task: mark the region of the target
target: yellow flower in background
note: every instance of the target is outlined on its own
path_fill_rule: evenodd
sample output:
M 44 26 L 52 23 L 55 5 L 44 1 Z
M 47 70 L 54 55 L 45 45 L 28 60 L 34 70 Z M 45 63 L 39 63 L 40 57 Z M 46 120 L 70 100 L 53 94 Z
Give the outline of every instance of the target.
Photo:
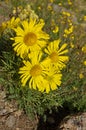
M 86 53 L 86 46 L 85 44 L 82 48 L 82 52 Z
M 42 9 L 41 6 L 38 6 L 38 10 L 41 10 Z
M 71 34 L 73 35 L 74 27 L 71 23 L 71 26 L 67 29 L 64 30 L 64 35 L 62 36 L 67 37 Z M 71 38 L 73 38 L 72 35 Z
M 72 15 L 68 12 L 63 11 L 62 14 L 69 17 Z
M 18 26 L 18 25 L 20 21 L 20 19 L 18 18 L 12 17 L 11 19 L 5 22 L 4 21 L 0 27 L 0 33 L 2 33 L 5 29 L 9 28 L 7 29 L 13 29 Z
M 72 25 L 69 29 L 65 29 L 64 32 L 67 36 L 68 35 L 72 33 L 74 28 Z
M 37 14 L 33 11 L 31 11 L 30 16 L 32 19 L 38 19 L 38 15 L 35 15 Z
M 58 3 L 59 6 L 62 6 L 62 3 Z
M 70 47 L 73 48 L 74 48 L 74 44 L 72 43 L 70 43 Z
M 19 6 L 15 8 L 15 6 L 14 9 L 16 9 L 16 10 L 18 14 L 22 12 L 23 8 L 20 4 Z
M 73 90 L 76 91 L 79 89 L 75 86 L 73 86 Z
M 57 33 L 59 31 L 59 27 L 57 26 L 56 25 L 53 31 L 53 33 Z
M 68 4 L 71 5 L 72 5 L 72 4 L 71 0 L 68 0 Z
M 32 10 L 30 5 L 29 4 L 26 6 L 27 7 L 23 9 L 23 8 L 18 12 L 18 16 L 19 16 L 21 20 L 25 20 L 29 18 L 36 19 L 38 19 L 38 15 L 36 14 L 34 10 Z M 18 9 L 17 8 L 17 10 L 18 10 Z
M 60 86 L 61 82 L 61 80 L 62 74 L 55 69 L 53 68 L 47 67 L 46 64 L 48 64 L 49 65 L 47 61 L 48 60 L 41 61 L 41 56 L 42 56 L 40 52 L 40 54 L 34 53 L 33 54 L 33 55 L 31 59 L 31 63 L 30 61 L 24 61 L 24 66 L 20 68 L 19 73 L 20 74 L 22 75 L 20 76 L 22 85 L 25 86 L 26 84 L 31 88 L 35 89 L 36 91 L 36 89 L 42 92 L 46 91 L 44 92 L 48 93 L 50 90 L 54 90 L 57 89 L 57 85 Z
M 16 33 L 16 37 L 12 38 L 11 39 L 15 41 L 13 44 L 14 49 L 17 53 L 18 56 L 19 54 L 22 59 L 23 57 L 24 56 L 22 55 L 27 54 L 32 51 L 37 51 L 42 50 L 40 49 L 46 45 L 46 40 L 49 39 L 49 35 L 43 31 L 42 32 L 43 25 L 44 27 L 44 22 L 42 21 L 43 22 L 39 21 L 38 24 L 35 18 L 34 20 L 32 19 L 31 18 L 29 22 L 24 20 L 25 21 L 20 22 L 22 23 L 22 27 L 19 26 L 15 29 L 14 29 Z
M 86 21 L 86 16 L 85 17 L 84 15 L 83 20 Z
M 86 67 L 86 59 L 83 63 Z
M 80 80 L 81 79 L 85 78 L 84 77 L 84 76 L 81 72 L 79 75 Z
M 74 38 L 74 34 L 72 34 L 70 38 L 73 40 L 74 40 L 75 36 Z
M 53 0 L 48 0 L 52 3 L 55 1 Z
M 17 11 L 18 10 L 14 7 L 12 12 L 14 16 L 15 14 L 16 16 Z
M 74 27 L 72 25 L 69 29 L 69 32 L 72 33 L 74 29 Z
M 29 12 L 32 10 L 30 5 L 29 4 L 26 6 L 26 10 Z
M 65 42 L 61 47 L 59 46 L 61 41 L 59 38 L 58 40 L 54 40 L 54 41 L 49 43 L 48 47 L 45 49 L 45 53 L 48 54 L 48 58 L 51 60 L 49 61 L 55 65 L 55 66 L 60 68 L 60 69 L 66 66 L 65 63 L 68 61 L 69 57 L 65 55 L 68 51 L 68 49 L 66 49 L 67 45 Z
M 6 22 L 7 26 L 7 28 L 9 28 L 13 29 L 18 26 L 19 22 L 20 22 L 20 18 L 18 18 L 12 17 L 11 20 L 10 20 Z
M 52 5 L 49 4 L 47 7 L 48 10 L 52 11 L 53 10 Z

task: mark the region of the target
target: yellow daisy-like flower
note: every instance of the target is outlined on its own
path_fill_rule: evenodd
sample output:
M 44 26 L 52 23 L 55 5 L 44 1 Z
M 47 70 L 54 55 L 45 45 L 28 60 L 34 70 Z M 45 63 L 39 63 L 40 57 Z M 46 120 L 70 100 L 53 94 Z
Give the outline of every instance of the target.
M 34 57 L 31 55 L 33 58 L 31 58 L 31 62 L 27 61 L 24 61 L 24 66 L 20 68 L 19 73 L 20 74 L 22 75 L 20 76 L 22 85 L 24 86 L 28 83 L 30 88 L 37 89 L 42 92 L 47 88 L 45 88 L 46 86 L 46 80 L 45 80 L 43 75 L 44 75 L 45 70 L 46 72 L 46 63 L 47 65 L 46 61 L 44 62 L 39 61 L 41 60 L 41 56 L 43 55 L 39 54 L 36 55 L 36 53 L 33 53 Z
M 13 29 L 18 26 L 19 22 L 20 22 L 20 18 L 18 18 L 12 17 L 11 20 L 10 20 L 6 22 L 7 26 L 7 28 L 9 28 Z
M 27 21 L 22 21 L 22 27 L 20 27 L 20 26 L 15 29 L 16 35 L 16 37 L 10 39 L 15 40 L 15 44 L 14 42 L 13 44 L 14 49 L 17 53 L 18 56 L 19 54 L 22 59 L 24 55 L 24 54 L 28 54 L 28 52 L 33 51 L 38 51 L 43 47 L 46 45 L 46 40 L 49 39 L 49 35 L 47 34 L 43 31 L 42 32 L 43 25 L 44 27 L 44 22 L 39 21 L 38 24 L 35 18 L 34 20 L 32 19 L 31 18 L 29 22 Z
M 49 70 L 45 72 L 46 75 L 45 76 L 46 82 L 47 80 L 46 85 L 46 93 L 49 93 L 51 89 L 52 90 L 56 90 L 58 87 L 59 86 L 61 85 L 62 74 L 61 73 L 58 69 L 57 70 L 55 66 L 49 65 L 48 69 Z
M 20 19 L 18 18 L 12 17 L 11 20 L 9 20 L 5 22 L 4 21 L 0 27 L 0 33 L 4 32 L 6 28 L 7 30 L 9 28 L 10 29 L 15 29 L 13 28 L 17 27 L 18 23 L 19 25 Z
M 42 92 L 46 91 L 44 92 L 49 93 L 50 90 L 54 90 L 57 89 L 57 85 L 60 86 L 61 82 L 61 80 L 62 74 L 54 67 L 47 62 L 47 60 L 45 60 L 41 61 L 41 58 L 42 54 L 39 54 L 33 53 L 33 56 L 31 55 L 32 56 L 30 61 L 24 61 L 24 66 L 20 68 L 19 73 L 20 74 L 22 75 L 20 76 L 22 85 L 25 86 L 27 84 L 28 84 L 30 88 L 37 89 Z
M 46 54 L 48 54 L 48 58 L 50 61 L 52 63 L 57 67 L 61 68 L 60 69 L 66 66 L 65 63 L 68 61 L 69 57 L 63 54 L 66 54 L 68 51 L 68 49 L 64 49 L 68 46 L 67 45 L 65 42 L 61 47 L 59 47 L 60 41 L 61 43 L 60 39 L 56 40 L 52 41 L 54 42 L 50 42 L 48 46 L 45 50 Z

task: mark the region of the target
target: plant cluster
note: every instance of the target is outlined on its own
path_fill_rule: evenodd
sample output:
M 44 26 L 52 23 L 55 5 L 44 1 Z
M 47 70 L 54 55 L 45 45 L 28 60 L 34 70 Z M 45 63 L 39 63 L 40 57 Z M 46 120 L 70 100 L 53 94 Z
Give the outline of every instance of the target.
M 52 113 L 52 110 L 58 110 L 58 108 L 66 106 L 72 111 L 76 109 L 76 111 L 86 111 L 86 83 L 85 79 L 86 73 L 86 47 L 85 42 L 86 38 L 85 36 L 86 34 L 83 28 L 78 24 L 74 23 L 74 14 L 68 10 L 65 10 L 66 7 L 73 9 L 73 3 L 69 0 L 67 2 L 51 0 L 48 1 L 44 0 L 42 3 L 42 1 L 34 1 L 34 4 L 29 4 L 25 7 L 16 5 L 13 9 L 12 17 L 7 21 L 2 23 L 0 27 L 0 83 L 6 88 L 7 94 L 7 99 L 16 99 L 20 108 L 23 108 L 27 114 L 31 115 L 44 115 L 47 110 Z

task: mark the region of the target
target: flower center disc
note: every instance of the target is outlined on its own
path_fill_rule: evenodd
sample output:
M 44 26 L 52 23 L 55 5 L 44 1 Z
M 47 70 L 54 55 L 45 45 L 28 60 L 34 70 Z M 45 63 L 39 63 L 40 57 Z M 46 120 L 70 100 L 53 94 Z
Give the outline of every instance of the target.
M 31 76 L 35 77 L 36 76 L 40 75 L 42 71 L 42 69 L 40 65 L 35 65 L 31 68 L 30 72 Z
M 53 62 L 57 62 L 58 60 L 58 54 L 56 52 L 52 52 L 50 56 L 50 58 L 52 61 Z
M 24 43 L 28 46 L 33 46 L 35 43 L 36 45 L 37 37 L 34 33 L 30 32 L 28 33 L 24 36 Z

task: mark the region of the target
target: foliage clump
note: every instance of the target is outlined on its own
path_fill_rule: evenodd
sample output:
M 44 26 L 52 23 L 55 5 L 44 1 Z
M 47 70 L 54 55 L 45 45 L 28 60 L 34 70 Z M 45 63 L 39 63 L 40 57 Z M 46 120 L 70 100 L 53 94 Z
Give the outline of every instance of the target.
M 36 115 L 40 116 L 45 114 L 47 110 L 50 112 L 53 110 L 58 110 L 59 107 L 67 106 L 72 113 L 73 110 L 80 111 L 86 111 L 86 79 L 85 81 L 86 73 L 86 48 L 85 44 L 86 38 L 86 33 L 82 27 L 78 24 L 73 21 L 73 14 L 69 11 L 63 9 L 69 5 L 72 10 L 73 8 L 73 3 L 70 1 L 62 3 L 51 0 L 47 2 L 48 1 L 41 2 L 35 1 L 34 4 L 28 5 L 24 7 L 14 7 L 12 17 L 7 21 L 2 23 L 0 27 L 0 83 L 6 88 L 7 92 L 7 99 L 15 99 L 18 103 L 19 107 L 24 109 L 26 113 L 32 116 Z M 55 8 L 57 5 L 58 9 Z M 46 9 L 48 11 L 45 11 L 45 7 Z

